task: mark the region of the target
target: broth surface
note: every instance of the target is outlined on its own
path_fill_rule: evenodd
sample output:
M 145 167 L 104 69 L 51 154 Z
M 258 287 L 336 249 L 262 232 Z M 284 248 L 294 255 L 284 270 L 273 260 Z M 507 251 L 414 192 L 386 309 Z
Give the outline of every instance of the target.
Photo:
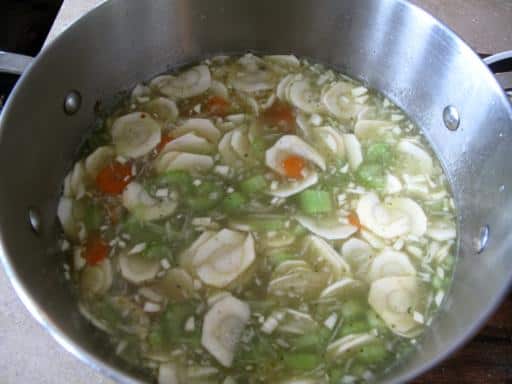
M 162 75 L 140 85 L 105 119 L 83 145 L 82 154 L 66 178 L 57 213 L 64 232 L 59 245 L 68 258 L 64 269 L 77 293 L 81 313 L 97 328 L 111 336 L 112 351 L 130 364 L 148 369 L 150 379 L 163 384 L 198 383 L 223 383 L 342 384 L 370 382 L 411 354 L 443 301 L 450 284 L 455 257 L 456 227 L 454 205 L 443 170 L 418 128 L 398 108 L 380 94 L 347 77 L 322 66 L 290 56 L 257 57 L 249 54 L 241 57 L 217 57 L 170 75 Z

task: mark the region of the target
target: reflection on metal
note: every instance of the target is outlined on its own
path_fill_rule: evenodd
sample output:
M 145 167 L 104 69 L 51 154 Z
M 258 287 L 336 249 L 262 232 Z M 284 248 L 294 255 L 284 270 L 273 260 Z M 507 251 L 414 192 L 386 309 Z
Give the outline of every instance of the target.
M 475 249 L 478 254 L 482 253 L 485 249 L 488 243 L 490 231 L 489 225 L 485 225 L 480 228 L 480 230 L 479 235 L 477 239 L 475 239 Z
M 448 129 L 453 131 L 457 130 L 460 124 L 460 116 L 458 111 L 454 106 L 450 105 L 443 110 L 443 120 L 445 125 Z
M 74 90 L 69 92 L 66 96 L 64 100 L 64 110 L 66 114 L 71 115 L 75 114 L 80 108 L 81 104 L 81 96 L 79 92 Z
M 37 208 L 32 207 L 28 209 L 28 213 L 29 223 L 33 231 L 37 234 L 39 234 L 41 229 L 41 220 L 39 212 Z

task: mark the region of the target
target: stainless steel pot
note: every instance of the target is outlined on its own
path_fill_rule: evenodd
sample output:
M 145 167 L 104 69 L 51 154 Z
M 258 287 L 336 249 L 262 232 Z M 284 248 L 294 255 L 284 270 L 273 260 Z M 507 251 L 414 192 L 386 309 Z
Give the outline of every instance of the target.
M 173 67 L 219 53 L 239 53 L 249 50 L 280 53 L 292 52 L 327 64 L 363 81 L 382 92 L 403 108 L 424 131 L 445 167 L 450 179 L 459 213 L 460 248 L 454 283 L 444 310 L 426 334 L 420 353 L 382 380 L 386 383 L 407 381 L 441 361 L 474 334 L 501 301 L 512 278 L 512 240 L 509 228 L 512 221 L 512 181 L 509 156 L 512 140 L 512 109 L 496 80 L 478 56 L 451 31 L 423 11 L 402 0 L 282 0 L 278 1 L 204 0 L 111 0 L 80 19 L 39 55 L 22 76 L 2 112 L 0 124 L 0 233 L 2 262 L 18 294 L 33 315 L 65 348 L 90 365 L 121 382 L 134 383 L 144 378 L 138 373 L 129 371 L 114 357 L 103 338 L 78 314 L 76 303 L 62 277 L 61 260 L 55 250 L 55 211 L 61 184 L 83 136 L 91 126 L 94 110 L 99 100 L 110 100 L 116 92 Z M 81 107 L 77 97 L 65 100 L 71 90 L 81 94 Z

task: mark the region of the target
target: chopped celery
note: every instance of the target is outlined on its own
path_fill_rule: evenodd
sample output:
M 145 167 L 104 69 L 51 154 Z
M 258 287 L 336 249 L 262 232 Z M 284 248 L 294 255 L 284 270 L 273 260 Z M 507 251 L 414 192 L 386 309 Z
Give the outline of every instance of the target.
M 368 147 L 365 159 L 366 163 L 367 162 L 375 163 L 385 167 L 389 166 L 393 160 L 393 153 L 391 148 L 389 144 L 380 142 L 372 144 Z
M 222 208 L 229 212 L 236 212 L 242 209 L 247 202 L 247 198 L 245 196 L 238 192 L 233 192 L 225 196 L 222 202 Z
M 437 290 L 437 289 L 441 289 L 444 285 L 444 281 L 439 276 L 435 275 L 434 275 L 432 279 L 432 287 Z
M 378 363 L 384 360 L 388 356 L 388 352 L 384 345 L 379 342 L 374 342 L 376 343 L 369 344 L 362 347 L 357 354 L 357 359 L 362 362 L 368 364 L 373 364 Z
M 339 384 L 341 379 L 342 378 L 344 374 L 344 370 L 343 369 L 339 367 L 336 367 L 329 371 L 329 383 L 332 384 Z
M 360 301 L 352 300 L 350 300 L 344 303 L 343 304 L 341 310 L 343 317 L 348 320 L 349 319 L 354 319 L 363 317 L 366 315 L 367 309 Z
M 88 231 L 93 231 L 98 229 L 104 222 L 105 217 L 103 209 L 98 205 L 91 202 L 85 207 L 84 222 L 85 226 Z
M 166 230 L 164 226 L 156 223 L 148 222 L 142 222 L 138 220 L 135 216 L 129 216 L 126 220 L 122 222 L 120 227 L 122 233 L 126 233 L 130 236 L 130 240 L 135 243 L 144 242 L 150 243 L 155 242 L 160 242 L 165 239 L 169 239 L 169 234 Z
M 222 199 L 224 194 L 223 189 L 220 185 L 211 181 L 204 181 L 199 185 L 194 187 L 191 195 L 186 197 L 186 202 L 189 207 L 190 208 L 195 211 L 202 211 L 210 209 L 216 206 Z
M 251 143 L 251 147 L 252 151 L 257 158 L 260 159 L 264 157 L 266 149 L 267 149 L 267 145 L 263 139 L 255 136 L 252 140 Z
M 283 360 L 286 366 L 293 369 L 298 370 L 311 370 L 318 366 L 321 362 L 321 358 L 318 354 L 312 353 L 296 353 L 298 352 L 292 353 L 291 352 L 283 354 Z
M 317 214 L 328 213 L 333 209 L 332 198 L 330 193 L 326 191 L 315 189 L 309 189 L 299 193 L 298 198 L 299 206 L 302 212 L 306 214 Z
M 386 181 L 385 172 L 381 164 L 368 163 L 364 163 L 356 170 L 356 180 L 362 185 L 368 188 L 380 189 L 384 188 Z
M 322 347 L 328 339 L 330 335 L 330 331 L 327 328 L 321 327 L 319 329 L 294 338 L 291 342 L 292 346 L 296 349 L 301 350 L 313 348 L 322 348 Z
M 370 327 L 366 321 L 349 321 L 344 323 L 340 330 L 340 336 L 345 336 L 351 334 L 358 333 L 362 333 L 366 332 L 370 330 Z
M 240 183 L 240 189 L 246 194 L 252 194 L 261 192 L 267 188 L 267 182 L 263 175 L 257 175 L 251 177 L 244 180 Z
M 286 251 L 276 251 L 278 252 L 274 252 L 269 255 L 269 260 L 273 265 L 277 265 L 285 261 L 290 260 L 295 258 L 294 254 L 290 252 Z
M 148 183 L 151 185 L 158 186 L 171 185 L 177 187 L 182 193 L 186 193 L 190 192 L 193 188 L 193 179 L 191 175 L 185 171 L 181 170 L 172 170 L 174 171 L 169 171 L 154 178 L 150 179 Z
M 254 217 L 250 217 L 247 223 L 254 231 L 276 231 L 284 229 L 286 220 L 285 218 L 268 216 L 269 217 L 256 217 L 252 216 Z
M 173 260 L 172 252 L 170 248 L 167 246 L 163 244 L 153 244 L 148 247 L 144 250 L 143 254 L 145 257 L 157 259 L 161 259 L 165 258 L 169 260 Z
M 387 328 L 385 324 L 375 311 L 370 309 L 367 313 L 367 321 L 371 328 L 375 328 L 381 330 L 381 331 L 386 330 L 387 330 Z
M 266 337 L 258 333 L 252 340 L 249 348 L 240 349 L 238 358 L 235 359 L 235 364 L 239 364 L 243 366 L 249 363 L 261 363 L 269 359 L 276 357 L 276 352 L 272 345 L 271 341 Z

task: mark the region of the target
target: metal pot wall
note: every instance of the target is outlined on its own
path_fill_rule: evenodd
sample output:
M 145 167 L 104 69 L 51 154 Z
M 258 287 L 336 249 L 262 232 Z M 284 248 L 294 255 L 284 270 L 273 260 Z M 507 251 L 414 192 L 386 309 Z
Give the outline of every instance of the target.
M 56 206 L 63 178 L 71 164 L 80 141 L 91 126 L 97 101 L 109 101 L 116 93 L 169 68 L 221 53 L 240 53 L 249 50 L 268 53 L 293 53 L 328 65 L 363 81 L 396 102 L 424 131 L 449 175 L 458 210 L 460 241 L 454 284 L 444 309 L 425 336 L 420 353 L 383 379 L 385 383 L 407 381 L 442 360 L 475 333 L 500 302 L 512 278 L 512 237 L 508 228 L 512 218 L 512 180 L 509 163 L 509 151 L 512 144 L 512 108 L 492 74 L 474 52 L 446 27 L 421 10 L 402 0 L 283 0 L 279 1 L 201 0 L 111 0 L 79 20 L 39 55 L 24 73 L 3 110 L 0 122 L 0 232 L 2 262 L 18 294 L 30 311 L 63 346 L 87 363 L 121 382 L 129 383 L 144 379 L 139 373 L 127 371 L 106 346 L 105 340 L 81 316 L 61 272 L 61 260 L 55 250 Z M 79 92 L 78 98 L 64 100 L 71 91 Z M 28 217 L 39 230 L 31 228 Z

